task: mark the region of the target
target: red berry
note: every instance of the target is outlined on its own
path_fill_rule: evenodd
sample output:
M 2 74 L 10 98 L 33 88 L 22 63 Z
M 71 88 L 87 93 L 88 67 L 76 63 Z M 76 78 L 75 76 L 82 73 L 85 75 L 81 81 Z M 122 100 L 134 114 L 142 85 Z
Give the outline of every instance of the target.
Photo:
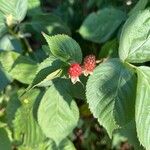
M 83 72 L 85 76 L 86 76 L 93 73 L 94 68 L 95 70 L 96 64 L 96 60 L 95 56 L 91 54 L 92 55 L 89 55 L 84 58 L 83 67 Z
M 78 63 L 75 63 L 71 64 L 71 65 L 68 70 L 69 77 L 70 77 L 73 84 L 74 84 L 78 81 L 80 81 L 79 78 L 79 77 L 82 73 L 82 69 L 80 65 Z

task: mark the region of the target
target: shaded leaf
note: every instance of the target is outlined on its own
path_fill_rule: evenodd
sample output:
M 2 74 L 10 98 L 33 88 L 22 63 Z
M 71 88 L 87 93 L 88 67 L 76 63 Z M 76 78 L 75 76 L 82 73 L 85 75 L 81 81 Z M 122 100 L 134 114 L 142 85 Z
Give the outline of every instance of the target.
M 112 132 L 116 129 L 124 126 L 132 120 L 134 116 L 134 108 L 133 110 L 134 105 L 135 89 L 136 83 L 134 74 L 131 70 L 126 67 L 126 65 L 121 63 L 119 59 L 111 59 L 99 65 L 95 70 L 93 74 L 89 78 L 87 83 L 86 90 L 87 102 L 89 103 L 89 107 L 94 116 L 94 117 L 98 118 L 99 123 L 105 127 L 110 137 L 111 135 L 112 137 Z
M 4 128 L 0 128 L 0 148 L 3 150 L 11 150 L 11 143 L 9 137 L 8 139 L 8 135 L 5 129 Z
M 90 13 L 84 21 L 79 30 L 79 32 L 84 39 L 97 43 L 102 43 L 108 40 L 120 25 L 125 19 L 126 18 L 125 13 L 118 9 L 116 9 L 111 7 L 109 8 L 105 8 L 95 13 L 96 12 Z

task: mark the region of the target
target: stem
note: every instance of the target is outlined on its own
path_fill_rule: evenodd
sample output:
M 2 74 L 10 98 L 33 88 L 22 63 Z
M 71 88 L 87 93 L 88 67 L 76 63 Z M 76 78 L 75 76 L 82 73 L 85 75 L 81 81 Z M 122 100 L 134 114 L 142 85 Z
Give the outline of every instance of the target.
M 22 38 L 24 43 L 25 43 L 26 46 L 29 52 L 33 52 L 33 51 L 27 39 L 25 37 L 23 38 Z M 13 36 L 19 40 L 20 40 L 19 35 L 14 32 L 10 27 L 9 29 L 9 33 Z
M 25 38 L 23 38 L 23 40 L 25 44 L 26 45 L 29 52 L 33 52 L 33 51 L 27 39 Z

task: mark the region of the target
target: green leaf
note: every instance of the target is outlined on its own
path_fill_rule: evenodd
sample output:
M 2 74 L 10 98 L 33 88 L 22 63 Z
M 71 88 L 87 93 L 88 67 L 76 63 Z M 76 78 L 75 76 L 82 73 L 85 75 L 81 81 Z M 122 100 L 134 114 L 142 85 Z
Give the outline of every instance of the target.
M 4 89 L 10 82 L 11 84 L 11 80 L 1 67 L 0 65 L 0 81 L 1 79 L 0 86 L 0 91 Z
M 63 61 L 71 61 L 81 63 L 82 59 L 82 54 L 81 49 L 79 45 L 75 40 L 70 37 L 66 35 L 61 35 L 49 36 L 45 34 L 42 35 L 45 37 L 45 38 L 49 46 L 50 50 L 53 55 L 57 57 Z
M 8 31 L 7 30 L 5 23 L 5 19 L 4 15 L 0 12 L 0 37 L 4 35 L 2 34 L 4 34 Z
M 62 87 L 61 83 L 57 82 L 48 89 L 42 99 L 39 107 L 38 114 L 38 122 L 46 136 L 54 140 L 55 141 L 58 146 L 60 142 L 69 135 L 76 126 L 79 118 L 79 115 L 78 108 L 75 102 L 66 90 Z
M 138 80 L 137 88 L 136 101 L 136 110 L 135 114 L 136 122 L 137 133 L 140 143 L 148 150 L 150 149 L 150 98 L 150 68 L 145 66 L 142 66 L 137 68 Z
M 20 22 L 25 18 L 27 10 L 27 0 L 22 0 L 24 1 L 20 0 L 11 0 L 7 1 L 5 0 L 1 0 L 0 5 L 0 11 L 6 16 L 4 17 L 13 16 L 14 21 Z
M 48 13 L 45 14 L 43 13 L 36 15 L 33 16 L 31 23 L 30 21 L 32 27 L 38 32 L 40 32 L 38 33 L 44 32 L 50 35 L 60 34 L 64 33 L 65 34 L 70 34 L 70 30 L 67 26 L 61 19 L 61 18 L 55 15 Z
M 95 13 L 96 12 L 91 13 L 84 21 L 79 30 L 79 32 L 84 39 L 97 43 L 102 43 L 108 40 L 120 25 L 125 19 L 125 13 L 118 9 L 116 9 L 111 7 L 109 8 L 105 8 Z
M 149 52 L 150 46 L 150 28 L 149 30 L 150 22 L 150 11 L 148 10 L 143 10 L 145 11 L 141 11 L 129 17 L 129 18 L 126 22 L 123 28 L 120 39 L 119 54 L 120 58 L 124 61 L 130 62 L 133 63 L 142 63 L 148 61 L 150 61 L 150 50 Z
M 35 8 L 40 7 L 40 0 L 28 0 L 28 9 L 37 9 Z
M 133 120 L 127 124 L 122 128 L 115 131 L 114 135 L 117 133 L 119 135 L 123 138 L 124 138 L 124 142 L 127 141 L 128 141 L 129 144 L 133 145 L 136 150 L 144 150 L 142 146 L 141 146 L 139 141 L 137 137 L 136 129 L 135 118 L 133 119 L 135 120 Z
M 48 150 L 76 150 L 73 144 L 70 140 L 66 138 L 66 139 L 63 140 L 59 145 L 60 146 L 56 146 L 54 142 L 51 140 L 49 141 L 49 145 L 47 149 Z
M 136 82 L 135 80 L 136 78 L 133 72 L 127 68 L 125 64 L 121 63 L 119 59 L 111 59 L 99 65 L 95 70 L 93 74 L 89 78 L 87 83 L 86 90 L 87 102 L 89 103 L 89 107 L 94 116 L 94 117 L 98 118 L 99 123 L 105 127 L 110 137 L 112 136 L 112 132 L 116 129 L 124 126 L 133 119 L 134 109 L 133 110 L 134 104 L 135 90 Z
M 31 85 L 32 86 L 47 86 L 53 82 L 50 81 L 58 76 L 56 75 L 61 75 L 56 73 L 61 73 L 61 69 L 63 66 L 63 62 L 51 55 L 51 56 L 46 59 L 41 63 L 38 65 L 38 69 L 37 70 L 36 75 Z
M 12 148 L 11 147 L 11 143 L 8 137 L 6 130 L 4 128 L 0 128 L 0 148 L 3 150 L 11 150 Z
M 99 58 L 105 58 L 118 57 L 118 41 L 115 39 L 112 40 L 107 42 L 102 46 L 102 47 L 99 54 Z
M 139 0 L 132 10 L 130 11 L 128 15 L 130 16 L 136 13 L 141 10 L 143 10 L 146 6 L 148 2 L 148 0 Z
M 20 145 L 21 143 L 23 148 L 24 147 L 27 149 L 32 149 L 37 148 L 38 150 L 38 146 L 39 146 L 45 141 L 45 137 L 43 133 L 36 120 L 35 116 L 34 116 L 37 110 L 35 110 L 35 108 L 37 109 L 37 104 L 41 99 L 43 95 L 43 92 L 40 92 L 40 90 L 34 89 L 24 95 L 21 99 L 22 101 L 22 105 L 17 111 L 15 115 L 15 118 L 13 122 L 14 130 L 14 139 L 21 142 Z
M 33 80 L 35 76 L 37 69 L 37 64 L 32 60 L 28 57 L 24 56 L 21 56 L 20 54 L 13 52 L 8 52 L 4 51 L 0 53 L 0 61 L 5 71 L 7 71 L 12 78 L 17 80 L 23 83 L 27 84 L 31 84 L 31 83 Z
M 10 50 L 8 51 L 13 50 L 17 52 L 22 52 L 23 50 L 22 49 L 22 45 L 20 40 L 8 34 L 4 35 L 1 39 L 0 37 L 0 51 L 3 50 Z

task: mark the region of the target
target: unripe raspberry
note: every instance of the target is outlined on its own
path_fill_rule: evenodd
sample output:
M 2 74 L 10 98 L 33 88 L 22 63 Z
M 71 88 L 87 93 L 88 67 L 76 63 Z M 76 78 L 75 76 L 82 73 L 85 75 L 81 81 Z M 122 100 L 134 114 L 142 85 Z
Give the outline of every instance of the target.
M 92 74 L 94 69 L 95 69 L 96 65 L 96 60 L 95 56 L 91 54 L 92 55 L 89 55 L 84 58 L 83 67 L 83 72 L 85 76 L 89 76 L 87 75 Z
M 70 77 L 73 84 L 74 84 L 79 81 L 80 81 L 79 78 L 79 77 L 82 73 L 82 69 L 80 65 L 78 63 L 75 63 L 71 64 L 71 65 L 68 70 L 69 77 Z

